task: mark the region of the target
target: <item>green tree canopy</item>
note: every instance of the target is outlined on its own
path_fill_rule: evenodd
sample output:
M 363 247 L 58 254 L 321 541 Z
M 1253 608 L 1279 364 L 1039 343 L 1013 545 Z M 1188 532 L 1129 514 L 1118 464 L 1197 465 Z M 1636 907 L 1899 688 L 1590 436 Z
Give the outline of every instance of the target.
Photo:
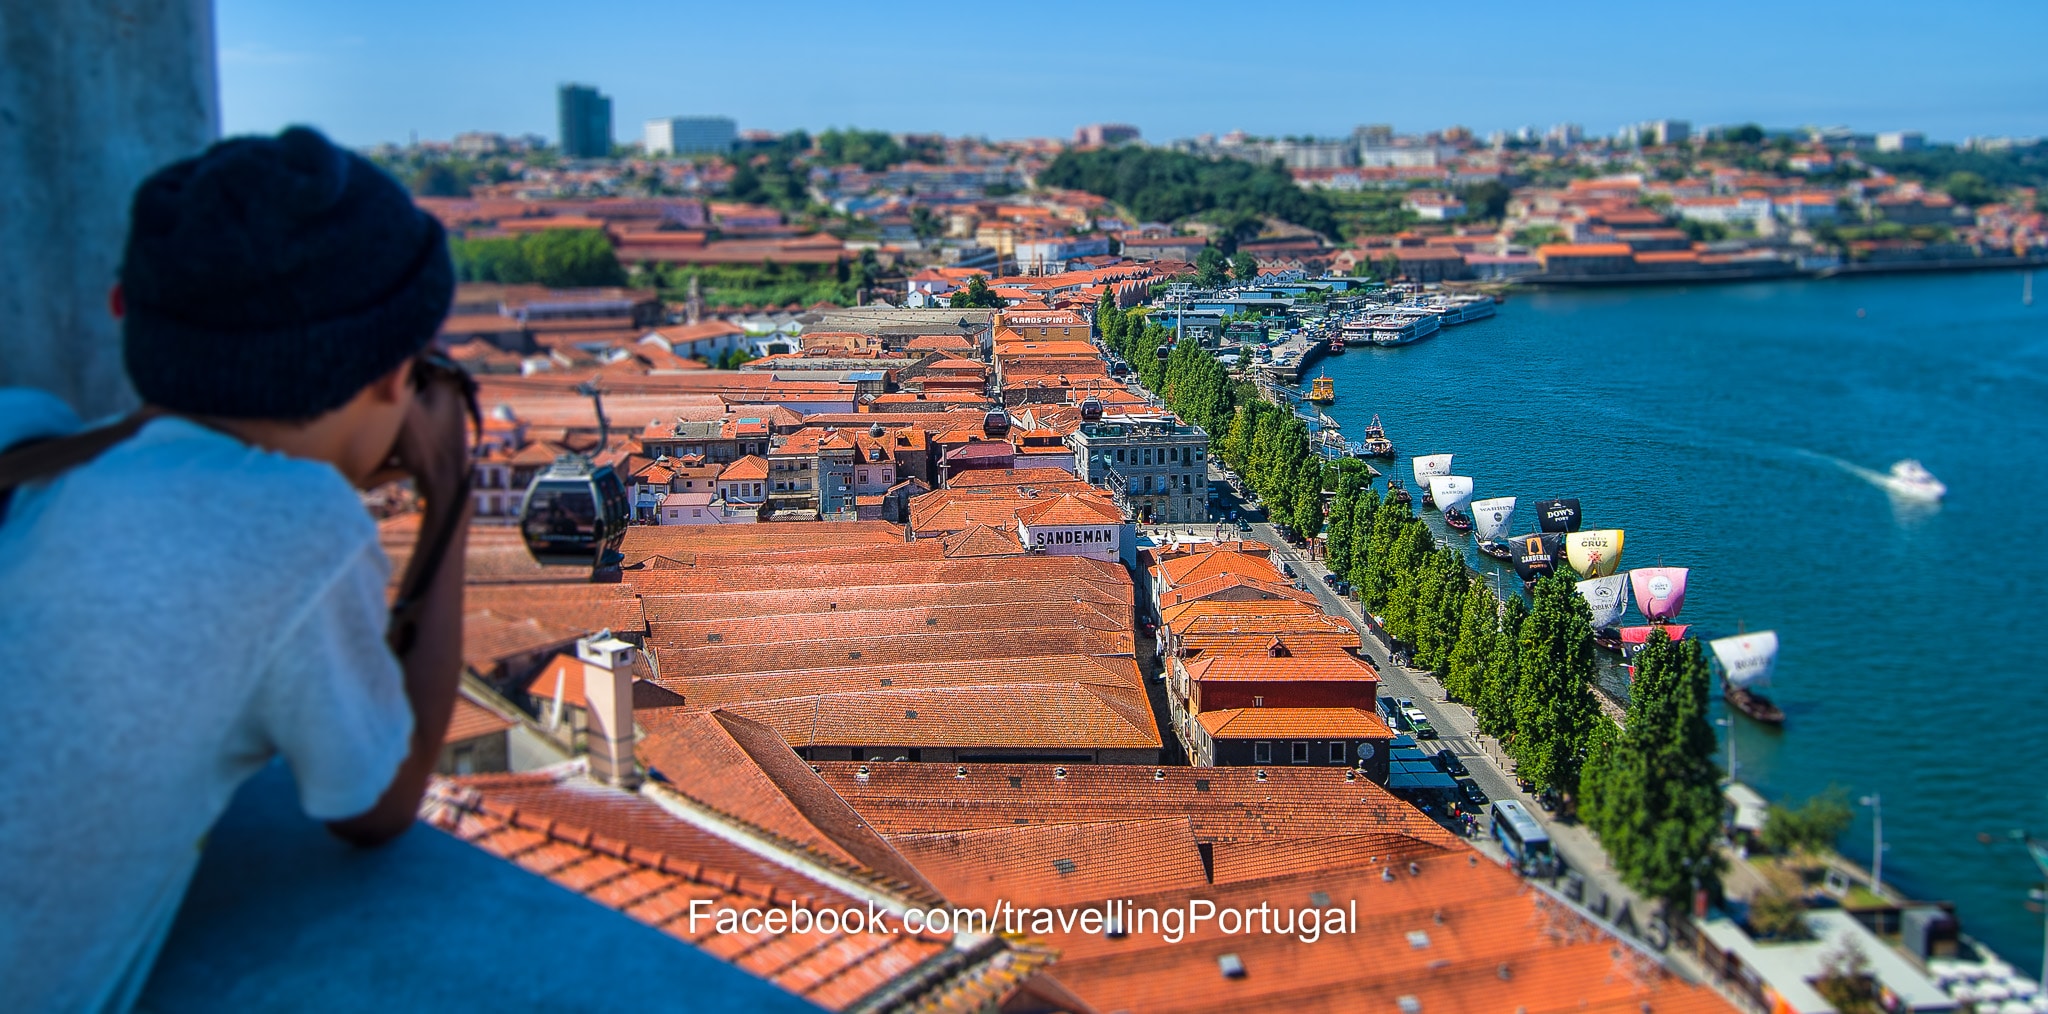
M 1517 775 L 1538 785 L 1553 788 L 1568 795 L 1576 793 L 1580 766 L 1599 710 L 1592 688 L 1593 670 L 1591 612 L 1569 576 L 1554 573 L 1536 581 L 1530 614 L 1521 627 L 1517 650 L 1520 670 L 1513 708 L 1515 732 L 1508 749 L 1517 762 Z
M 1259 270 L 1257 258 L 1248 251 L 1239 250 L 1230 258 L 1230 270 L 1232 278 L 1242 284 L 1251 282 L 1257 277 Z
M 1338 225 L 1325 196 L 1299 187 L 1284 169 L 1232 159 L 1209 160 L 1188 154 L 1137 146 L 1121 146 L 1112 148 L 1065 151 L 1036 178 L 1041 186 L 1078 189 L 1111 199 L 1145 220 L 1175 221 L 1219 209 L 1277 218 L 1334 237 Z
M 970 278 L 963 288 L 952 293 L 949 300 L 949 306 L 953 308 L 1002 308 L 1004 301 L 989 288 L 987 276 L 976 274 Z

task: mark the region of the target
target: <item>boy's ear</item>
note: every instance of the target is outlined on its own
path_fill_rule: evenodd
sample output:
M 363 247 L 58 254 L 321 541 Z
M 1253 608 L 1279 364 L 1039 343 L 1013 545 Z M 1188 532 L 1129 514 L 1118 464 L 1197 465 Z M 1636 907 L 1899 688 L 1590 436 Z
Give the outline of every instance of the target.
M 409 387 L 413 362 L 412 358 L 407 358 L 391 371 L 377 379 L 371 386 L 372 396 L 387 403 L 403 401 L 409 393 Z

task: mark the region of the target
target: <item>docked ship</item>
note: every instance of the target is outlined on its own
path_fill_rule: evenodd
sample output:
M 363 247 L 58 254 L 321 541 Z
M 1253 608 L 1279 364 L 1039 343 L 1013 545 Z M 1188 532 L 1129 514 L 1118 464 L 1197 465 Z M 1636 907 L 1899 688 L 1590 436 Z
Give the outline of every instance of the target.
M 1365 429 L 1357 456 L 1365 458 L 1392 459 L 1396 454 L 1395 447 L 1387 436 L 1379 416 L 1375 414 Z
M 1337 382 L 1330 378 L 1330 374 L 1325 374 L 1310 381 L 1308 387 L 1308 400 L 1319 405 L 1327 405 L 1337 400 Z
M 1483 295 L 1460 294 L 1456 295 L 1439 295 L 1432 298 L 1429 305 L 1440 313 L 1442 326 L 1452 326 L 1491 317 L 1497 314 L 1497 303 L 1492 297 Z
M 1347 340 L 1343 329 L 1341 327 L 1329 336 L 1325 350 L 1330 354 L 1342 354 L 1346 349 Z
M 1460 532 L 1469 532 L 1473 526 L 1472 519 L 1456 506 L 1451 506 L 1443 509 L 1442 516 L 1447 527 Z
M 1434 311 L 1411 307 L 1401 307 L 1396 309 L 1369 314 L 1364 321 L 1373 345 L 1381 347 L 1395 347 L 1414 343 L 1435 334 L 1441 327 L 1442 315 Z
M 1762 631 L 1717 639 L 1709 643 L 1722 668 L 1724 697 L 1730 707 L 1761 723 L 1781 726 L 1785 717 L 1782 710 L 1756 690 L 1769 685 L 1778 649 L 1778 638 L 1774 631 Z

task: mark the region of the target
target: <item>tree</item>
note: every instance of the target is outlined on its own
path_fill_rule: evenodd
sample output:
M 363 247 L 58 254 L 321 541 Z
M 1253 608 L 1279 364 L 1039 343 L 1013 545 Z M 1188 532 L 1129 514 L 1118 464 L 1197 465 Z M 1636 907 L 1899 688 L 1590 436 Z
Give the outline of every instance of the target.
M 1556 226 L 1546 225 L 1538 225 L 1522 229 L 1514 233 L 1510 240 L 1516 245 L 1530 247 L 1566 242 L 1566 234 Z
M 989 288 L 987 276 L 977 274 L 969 278 L 965 287 L 952 293 L 948 304 L 953 308 L 1002 308 L 1004 301 Z
M 1568 577 L 1554 573 L 1536 582 L 1530 614 L 1521 627 L 1517 649 L 1520 671 L 1513 707 L 1515 734 L 1508 747 L 1518 766 L 1518 775 L 1531 782 L 1570 795 L 1575 794 L 1584 751 L 1599 711 L 1591 686 L 1593 671 L 1591 613 Z
M 1976 173 L 1961 171 L 1951 174 L 1942 181 L 1941 189 L 1957 202 L 1973 208 L 1998 201 L 2000 195 L 1998 189 Z
M 1761 837 L 1766 847 L 1780 853 L 1816 854 L 1830 849 L 1853 820 L 1853 812 L 1848 803 L 1846 790 L 1831 785 L 1828 790 L 1807 800 L 1796 809 L 1774 804 L 1769 808 Z
M 1505 740 L 1515 732 L 1514 702 L 1519 694 L 1521 663 L 1519 649 L 1520 631 L 1527 621 L 1529 608 L 1520 595 L 1509 595 L 1506 599 L 1482 668 L 1474 709 L 1481 731 Z
M 433 162 L 421 168 L 409 178 L 408 185 L 414 194 L 419 196 L 456 197 L 468 196 L 470 188 L 450 166 L 442 162 Z
M 1040 186 L 1076 189 L 1109 198 L 1143 220 L 1176 221 L 1216 211 L 1236 212 L 1255 218 L 1277 218 L 1328 236 L 1338 235 L 1338 225 L 1328 194 L 1299 187 L 1284 168 L 1234 159 L 1208 159 L 1188 154 L 1138 146 L 1121 146 L 1113 148 L 1065 151 L 1036 176 Z
M 535 282 L 552 288 L 608 286 L 624 284 L 624 273 L 605 234 L 595 229 L 548 229 L 528 236 L 521 242 L 522 250 Z
M 1206 288 L 1215 288 L 1221 286 L 1226 279 L 1226 259 L 1220 250 L 1213 246 L 1204 246 L 1197 255 L 1195 263 L 1199 284 Z
M 1631 826 L 1637 822 L 1633 815 L 1639 809 L 1641 781 L 1625 769 L 1628 758 L 1623 755 L 1622 729 L 1603 713 L 1596 722 L 1588 741 L 1586 756 L 1582 769 L 1577 812 L 1581 820 L 1612 849 L 1617 836 L 1616 827 Z
M 1240 283 L 1248 283 L 1254 280 L 1259 272 L 1259 265 L 1256 257 L 1248 251 L 1239 250 L 1230 258 L 1230 269 L 1232 277 Z
M 1722 806 L 1713 730 L 1708 717 L 1709 671 L 1697 638 L 1675 643 L 1657 632 L 1636 656 L 1626 728 L 1595 788 L 1599 799 L 1589 823 L 1599 832 L 1623 881 L 1648 897 L 1659 899 L 1671 910 L 1682 910 L 1695 884 L 1709 885 L 1718 868 L 1717 840 Z
M 1499 600 L 1484 582 L 1475 578 L 1469 581 L 1459 619 L 1455 643 L 1450 653 L 1443 682 L 1448 696 L 1454 700 L 1472 702 L 1478 697 L 1481 678 L 1493 645 L 1494 628 L 1498 624 L 1500 605 Z

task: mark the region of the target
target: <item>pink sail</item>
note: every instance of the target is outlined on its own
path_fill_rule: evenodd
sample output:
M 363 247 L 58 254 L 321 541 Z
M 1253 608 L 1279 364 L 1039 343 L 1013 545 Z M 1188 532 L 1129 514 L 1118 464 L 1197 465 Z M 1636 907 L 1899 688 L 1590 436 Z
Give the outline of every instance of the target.
M 1677 616 L 1683 606 L 1688 572 L 1687 568 L 1656 567 L 1634 569 L 1629 572 L 1630 582 L 1638 608 L 1652 623 L 1665 621 Z
M 1664 631 L 1667 637 L 1673 641 L 1682 640 L 1690 626 L 1684 624 L 1658 626 L 1650 625 L 1624 627 L 1619 630 L 1619 639 L 1625 645 L 1641 645 L 1647 642 L 1652 633 L 1659 630 Z

